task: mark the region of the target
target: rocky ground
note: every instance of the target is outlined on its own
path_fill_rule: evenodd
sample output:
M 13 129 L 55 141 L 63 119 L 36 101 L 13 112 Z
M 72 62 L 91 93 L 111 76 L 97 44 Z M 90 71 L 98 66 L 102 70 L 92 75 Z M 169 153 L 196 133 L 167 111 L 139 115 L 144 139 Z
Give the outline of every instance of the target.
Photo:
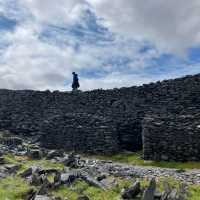
M 91 158 L 82 157 L 82 156 L 57 150 L 48 150 L 40 147 L 34 139 L 30 139 L 15 137 L 7 132 L 0 133 L 0 200 L 11 200 L 15 199 L 36 200 L 106 200 L 128 199 L 154 200 L 184 200 L 191 199 L 198 200 L 190 195 L 190 188 L 194 186 L 198 188 L 200 183 L 200 170 L 181 170 L 162 168 L 135 166 Z

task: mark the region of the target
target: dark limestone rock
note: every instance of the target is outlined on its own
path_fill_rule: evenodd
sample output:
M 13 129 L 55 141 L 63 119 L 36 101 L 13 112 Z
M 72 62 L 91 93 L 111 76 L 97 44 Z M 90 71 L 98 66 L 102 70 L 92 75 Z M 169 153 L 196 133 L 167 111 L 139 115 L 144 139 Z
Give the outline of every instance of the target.
M 108 189 L 116 186 L 117 184 L 116 183 L 116 179 L 112 177 L 107 177 L 109 178 L 106 178 L 100 181 L 101 184 Z
M 100 188 L 104 190 L 105 190 L 105 185 L 102 183 L 98 181 L 94 178 L 86 173 L 81 173 L 80 176 L 80 178 L 89 184 L 89 185 Z
M 156 182 L 154 177 L 153 180 L 152 178 L 148 187 L 144 192 L 142 200 L 154 200 L 154 197 L 156 189 Z
M 104 174 L 99 175 L 96 179 L 98 180 L 96 181 L 103 181 L 101 180 L 106 179 L 107 176 Z
M 59 186 L 60 186 L 61 182 L 61 174 L 58 170 L 55 174 L 53 184 L 54 189 L 55 188 Z
M 20 169 L 21 165 L 19 164 L 8 164 L 4 166 L 7 170 L 8 174 L 14 174 Z
M 63 157 L 64 154 L 63 151 L 59 150 L 52 150 L 48 152 L 46 157 L 48 158 L 46 159 L 52 159 L 56 157 Z
M 73 168 L 78 168 L 79 166 L 79 158 L 77 158 L 77 156 L 73 153 L 70 154 L 66 157 L 65 157 L 63 162 L 65 166 Z
M 38 192 L 33 189 L 30 189 L 27 193 L 23 195 L 25 200 L 34 200 L 37 193 Z
M 33 172 L 33 169 L 31 167 L 27 169 L 20 174 L 21 177 L 24 178 L 31 176 Z
M 136 197 L 141 191 L 140 185 L 140 181 L 139 183 L 138 181 L 134 183 L 133 186 L 132 186 L 129 188 L 123 190 L 121 195 L 123 199 L 132 199 Z
M 51 188 L 51 184 L 46 177 L 43 181 L 43 183 L 39 190 L 37 194 L 40 195 L 47 195 L 50 188 Z
M 89 197 L 84 195 L 85 196 L 80 196 L 76 199 L 79 200 L 90 200 Z
M 43 179 L 39 174 L 35 173 L 33 173 L 31 177 L 31 183 L 30 181 L 31 185 L 38 186 L 42 184 L 43 180 Z
M 36 195 L 36 196 L 34 200 L 51 200 L 53 199 L 45 195 Z
M 43 154 L 41 150 L 37 149 L 31 149 L 30 151 L 29 149 L 28 156 L 32 159 L 41 159 L 43 156 Z
M 64 184 L 72 184 L 78 177 L 75 173 L 71 172 L 67 173 L 62 173 L 60 179 L 61 183 Z
M 0 157 L 0 162 L 1 166 L 2 164 L 6 164 L 7 163 L 4 157 Z

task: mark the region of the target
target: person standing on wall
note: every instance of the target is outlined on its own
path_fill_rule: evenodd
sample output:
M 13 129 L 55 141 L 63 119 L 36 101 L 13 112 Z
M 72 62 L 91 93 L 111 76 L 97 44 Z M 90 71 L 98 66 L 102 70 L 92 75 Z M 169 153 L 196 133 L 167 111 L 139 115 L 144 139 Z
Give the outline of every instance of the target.
M 73 78 L 72 87 L 72 91 L 78 91 L 76 90 L 80 87 L 79 83 L 78 74 L 77 74 L 74 72 L 72 72 Z

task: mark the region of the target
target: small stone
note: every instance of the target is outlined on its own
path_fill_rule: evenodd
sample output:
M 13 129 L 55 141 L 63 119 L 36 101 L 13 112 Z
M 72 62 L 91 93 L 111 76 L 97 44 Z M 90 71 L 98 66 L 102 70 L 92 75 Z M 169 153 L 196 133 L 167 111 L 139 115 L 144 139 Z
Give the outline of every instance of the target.
M 28 177 L 32 175 L 33 169 L 31 167 L 27 169 L 19 175 L 22 176 L 20 177 L 24 178 Z
M 5 167 L 8 171 L 9 174 L 11 174 L 15 173 L 20 169 L 21 165 L 17 164 L 9 164 L 5 165 Z
M 77 177 L 72 174 L 74 173 L 70 174 L 72 173 L 63 173 L 65 174 L 61 174 L 60 181 L 61 179 L 61 183 L 66 184 L 71 184 L 76 178 Z
M 106 179 L 106 175 L 104 174 L 101 175 L 97 177 L 97 181 L 103 181 L 101 180 Z
M 45 179 L 44 182 L 40 188 L 38 192 L 38 195 L 44 195 L 48 194 L 48 191 L 51 185 L 48 180 L 49 179 Z
M 52 159 L 56 157 L 63 157 L 64 153 L 63 155 L 63 151 L 56 150 L 52 150 L 50 151 L 49 151 L 47 155 L 47 159 Z
M 0 162 L 1 166 L 2 164 L 6 164 L 7 163 L 4 157 L 0 157 Z
M 37 149 L 38 150 L 30 150 L 28 154 L 28 156 L 32 159 L 41 159 L 42 157 L 42 152 L 41 151 Z

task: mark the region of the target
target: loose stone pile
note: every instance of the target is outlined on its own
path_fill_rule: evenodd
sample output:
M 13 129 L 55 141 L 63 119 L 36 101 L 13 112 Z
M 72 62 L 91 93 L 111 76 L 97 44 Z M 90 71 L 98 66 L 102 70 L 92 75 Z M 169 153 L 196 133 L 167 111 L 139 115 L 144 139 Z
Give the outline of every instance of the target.
M 200 184 L 200 170 L 194 171 L 179 171 L 171 169 L 167 169 L 144 167 L 131 166 L 123 164 L 119 164 L 109 161 L 104 161 L 93 159 L 84 158 L 73 153 L 67 154 L 65 152 L 57 150 L 49 150 L 42 148 L 36 144 L 29 142 L 28 146 L 22 140 L 21 144 L 6 143 L 0 147 L 2 157 L 0 157 L 1 166 L 0 171 L 0 179 L 9 176 L 15 176 L 17 174 L 32 186 L 34 186 L 38 189 L 31 189 L 24 195 L 24 199 L 29 200 L 63 200 L 59 197 L 53 197 L 50 191 L 55 190 L 61 186 L 68 188 L 77 180 L 85 181 L 89 185 L 105 191 L 112 187 L 116 186 L 115 180 L 119 177 L 129 179 L 133 182 L 132 186 L 124 188 L 121 192 L 121 199 L 133 199 L 137 197 L 142 200 L 187 200 L 187 186 L 190 184 Z M 18 171 L 22 166 L 19 164 L 8 164 L 2 155 L 9 153 L 16 155 L 21 155 L 26 156 L 30 159 L 47 159 L 54 163 L 63 163 L 65 167 L 62 169 L 50 168 L 46 169 L 42 166 L 34 165 L 24 170 L 19 175 Z M 156 179 L 162 177 L 169 177 L 173 177 L 181 182 L 179 189 L 171 187 L 168 183 L 167 178 L 164 182 L 164 188 L 163 192 L 159 192 L 156 188 Z M 140 180 L 136 178 L 145 178 L 150 180 L 149 185 L 145 187 L 141 186 Z M 91 199 L 87 196 L 80 195 L 76 200 L 89 200 Z M 54 178 L 51 182 L 48 178 L 49 174 Z M 12 135 L 6 139 L 8 140 L 12 140 Z

